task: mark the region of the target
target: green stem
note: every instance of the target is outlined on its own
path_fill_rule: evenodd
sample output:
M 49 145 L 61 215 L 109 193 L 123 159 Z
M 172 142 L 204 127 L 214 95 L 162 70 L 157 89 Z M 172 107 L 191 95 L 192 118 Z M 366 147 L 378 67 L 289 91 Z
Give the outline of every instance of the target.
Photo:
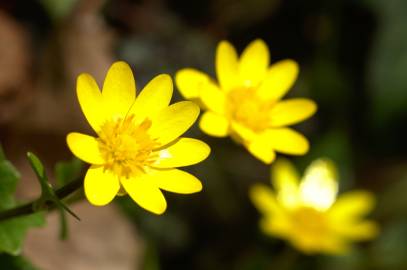
M 16 207 L 14 208 L 8 209 L 1 212 L 0 213 L 0 222 L 9 219 L 18 217 L 35 213 L 34 206 L 38 199 L 32 201 Z M 59 199 L 62 199 L 68 196 L 82 187 L 83 180 L 84 179 L 80 178 L 75 180 L 56 190 L 55 193 Z M 56 206 L 51 205 L 50 209 L 52 209 Z

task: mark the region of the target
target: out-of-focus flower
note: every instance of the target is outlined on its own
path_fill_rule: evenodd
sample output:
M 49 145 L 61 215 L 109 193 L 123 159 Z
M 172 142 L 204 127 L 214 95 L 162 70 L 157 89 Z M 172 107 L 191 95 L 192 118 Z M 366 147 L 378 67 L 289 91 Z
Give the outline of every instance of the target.
M 310 145 L 305 137 L 287 126 L 300 122 L 314 114 L 316 110 L 316 104 L 309 99 L 299 98 L 281 101 L 281 99 L 292 86 L 298 75 L 298 64 L 291 60 L 284 60 L 269 66 L 269 52 L 266 44 L 261 40 L 255 40 L 244 50 L 240 58 L 231 44 L 225 41 L 219 43 L 216 54 L 216 71 L 219 83 L 214 82 L 208 75 L 194 69 L 188 68 L 180 70 L 176 75 L 176 85 L 185 98 L 197 101 L 207 110 L 203 115 L 200 121 L 200 128 L 206 133 L 213 136 L 224 137 L 229 135 L 247 148 L 249 152 L 259 159 L 268 164 L 274 160 L 276 151 L 287 154 L 298 155 L 306 154 Z
M 272 181 L 275 191 L 266 186 L 259 184 L 254 185 L 250 191 L 250 197 L 256 207 L 263 215 L 260 221 L 260 227 L 267 234 L 287 240 L 298 249 L 309 254 L 315 253 L 342 254 L 349 250 L 351 242 L 370 239 L 376 236 L 379 228 L 375 222 L 363 219 L 364 215 L 368 214 L 373 208 L 375 201 L 374 195 L 366 191 L 348 191 L 337 198 L 338 183 L 335 168 L 331 161 L 320 159 L 315 161 L 308 167 L 302 180 L 300 181 L 296 171 L 288 161 L 278 159 L 272 170 Z
M 102 92 L 93 78 L 87 74 L 82 74 L 78 77 L 77 86 L 78 99 L 83 112 L 89 123 L 97 134 L 97 138 L 79 133 L 70 133 L 67 137 L 67 144 L 75 156 L 91 164 L 84 180 L 85 195 L 91 204 L 100 206 L 108 204 L 117 194 L 122 195 L 128 193 L 135 202 L 145 209 L 157 214 L 163 213 L 166 208 L 166 201 L 160 189 L 173 192 L 186 194 L 198 192 L 202 189 L 201 182 L 191 174 L 174 168 L 195 164 L 203 160 L 209 155 L 210 149 L 204 142 L 190 138 L 180 137 L 197 119 L 199 112 L 198 106 L 188 100 L 169 105 L 172 95 L 173 86 L 171 78 L 167 75 L 159 75 L 149 82 L 136 98 L 136 90 L 134 78 L 130 68 L 125 62 L 116 62 L 110 68 L 105 79 Z

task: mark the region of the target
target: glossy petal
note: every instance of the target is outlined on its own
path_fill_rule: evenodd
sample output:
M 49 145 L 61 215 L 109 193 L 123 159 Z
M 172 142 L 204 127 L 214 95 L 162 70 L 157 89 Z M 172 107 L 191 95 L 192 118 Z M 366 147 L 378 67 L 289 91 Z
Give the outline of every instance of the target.
M 172 96 L 173 91 L 173 87 L 171 77 L 165 74 L 161 74 L 152 79 L 144 88 L 137 97 L 134 103 L 129 112 L 129 115 L 135 115 L 135 118 L 142 122 L 146 118 L 152 119 L 162 110 L 166 108 L 169 104 Z
M 158 143 L 162 146 L 170 143 L 179 137 L 185 132 L 189 129 L 196 120 L 199 114 L 199 107 L 192 102 L 188 101 L 183 101 L 174 104 L 162 110 L 153 120 L 152 126 L 150 129 L 150 135 L 154 138 L 156 138 Z
M 111 115 L 109 110 L 104 102 L 102 95 L 97 84 L 92 76 L 88 74 L 80 74 L 77 80 L 77 94 L 79 103 L 84 114 L 87 120 L 93 129 L 97 132 L 99 131 L 101 126 L 106 120 Z
M 308 206 L 313 207 L 319 210 L 325 210 L 329 208 L 335 201 L 338 188 L 337 176 L 336 172 L 335 167 L 331 161 L 323 159 L 319 159 L 311 163 L 311 164 L 307 169 L 304 175 L 304 177 L 300 185 L 300 194 L 304 205 Z
M 239 85 L 238 64 L 238 59 L 237 54 L 234 48 L 230 43 L 226 41 L 221 41 L 218 46 L 216 53 L 216 71 L 218 80 L 222 90 L 228 91 L 234 88 Z
M 223 115 L 225 114 L 225 93 L 219 89 L 216 85 L 212 83 L 208 83 L 205 88 L 203 88 L 200 94 L 201 99 L 204 105 L 210 110 L 216 113 Z
M 175 81 L 178 89 L 181 93 L 185 99 L 195 99 L 199 98 L 201 91 L 206 88 L 207 84 L 211 81 L 210 77 L 206 74 L 197 70 L 190 68 L 186 68 L 177 72 L 175 76 Z
M 116 176 L 104 170 L 102 166 L 94 166 L 89 167 L 84 180 L 84 189 L 86 197 L 91 204 L 98 206 L 102 206 L 107 204 L 112 201 L 118 192 L 120 188 L 119 181 Z
M 226 137 L 228 134 L 229 127 L 229 123 L 227 119 L 223 116 L 212 112 L 205 112 L 202 116 L 199 123 L 200 129 L 207 134 L 212 136 L 219 137 Z
M 375 204 L 375 199 L 373 194 L 369 192 L 363 191 L 350 191 L 339 196 L 336 201 L 329 210 L 329 214 L 331 219 L 342 222 L 352 222 L 356 219 L 358 219 L 370 212 L 373 208 Z
M 164 169 L 160 170 L 151 170 L 149 173 L 149 180 L 153 182 L 161 189 L 172 192 L 182 194 L 190 194 L 198 192 L 202 190 L 202 185 L 200 181 L 194 176 L 184 171 L 176 169 Z
M 279 205 L 273 192 L 270 188 L 262 184 L 255 184 L 250 188 L 249 195 L 251 200 L 257 209 L 261 212 L 266 215 L 272 215 L 277 213 L 281 210 Z
M 249 44 L 243 52 L 240 59 L 239 64 L 239 71 L 241 79 L 246 87 L 257 87 L 264 78 L 266 74 L 269 63 L 269 51 L 267 46 L 263 40 L 257 39 Z
M 134 102 L 136 93 L 136 89 L 134 77 L 130 67 L 127 63 L 120 61 L 114 63 L 110 68 L 106 76 L 103 87 L 102 94 L 106 104 L 110 108 L 112 112 L 116 113 L 123 118 L 129 110 L 131 106 Z
M 275 129 L 270 129 L 264 132 L 261 136 L 261 140 L 266 144 L 270 144 L 275 151 L 281 152 L 286 154 L 297 155 L 302 155 L 306 153 L 309 149 L 309 145 L 307 140 L 304 136 L 297 132 L 289 128 L 277 128 Z
M 247 148 L 250 153 L 255 157 L 263 162 L 267 164 L 271 164 L 274 160 L 276 156 L 276 155 L 274 151 L 269 142 L 265 143 L 263 141 L 260 136 L 259 139 L 256 139 L 248 143 L 247 144 Z
M 207 158 L 210 152 L 209 146 L 205 143 L 199 140 L 190 138 L 180 138 L 168 147 L 157 151 L 159 156 L 158 160 L 151 166 L 158 168 L 170 168 L 186 166 L 192 165 L 198 163 Z
M 302 99 L 291 99 L 283 101 L 277 103 L 270 112 L 270 123 L 272 127 L 281 127 L 297 123 L 302 121 L 312 116 L 316 111 L 317 106 L 314 102 L 308 99 Z
M 291 60 L 283 60 L 272 65 L 267 72 L 265 78 L 258 91 L 259 96 L 266 100 L 278 100 L 284 96 L 293 85 L 297 78 L 299 70 L 298 65 L 295 61 Z
M 121 182 L 124 188 L 131 198 L 138 204 L 143 208 L 153 213 L 157 214 L 161 214 L 165 212 L 167 205 L 166 201 L 162 193 L 154 182 L 152 180 L 155 178 L 150 178 L 150 174 L 144 174 L 140 176 L 133 178 L 122 178 Z
M 100 153 L 97 140 L 94 137 L 83 134 L 73 132 L 68 134 L 67 138 L 67 142 L 68 146 L 74 155 L 80 159 L 88 163 L 93 164 L 100 164 L 98 165 L 105 163 Z
M 271 175 L 272 183 L 276 191 L 278 200 L 286 207 L 291 208 L 296 207 L 300 203 L 299 192 L 299 182 L 300 178 L 296 170 L 292 164 L 286 159 L 280 158 L 275 162 L 271 168 Z

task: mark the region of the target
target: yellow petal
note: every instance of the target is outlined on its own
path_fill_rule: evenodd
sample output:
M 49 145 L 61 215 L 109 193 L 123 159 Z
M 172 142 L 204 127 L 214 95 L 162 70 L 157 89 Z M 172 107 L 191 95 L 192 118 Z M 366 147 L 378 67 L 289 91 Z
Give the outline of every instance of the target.
M 200 129 L 207 134 L 212 136 L 219 137 L 225 137 L 228 135 L 229 123 L 227 119 L 223 116 L 209 111 L 210 112 L 205 112 L 202 116 L 199 123 Z
M 287 208 L 292 208 L 296 206 L 300 203 L 299 198 L 299 176 L 296 170 L 292 164 L 288 160 L 281 158 L 275 162 L 271 168 L 271 175 L 272 183 L 276 191 L 278 200 Z
M 266 215 L 273 215 L 277 213 L 281 210 L 279 205 L 273 192 L 270 188 L 262 184 L 255 184 L 250 188 L 249 193 L 250 198 L 253 203 L 257 209 L 261 212 Z
M 180 138 L 168 147 L 157 151 L 159 157 L 155 163 L 151 166 L 158 168 L 170 168 L 186 166 L 192 165 L 198 163 L 207 158 L 210 152 L 209 146 L 205 143 L 199 140 L 190 138 Z
M 273 162 L 276 156 L 276 155 L 274 151 L 269 143 L 265 143 L 260 139 L 255 139 L 247 144 L 247 148 L 250 153 L 258 159 L 262 161 L 267 164 L 269 164 Z
M 203 103 L 206 107 L 207 108 L 212 111 L 222 115 L 225 114 L 225 93 L 218 88 L 215 84 L 211 83 L 207 83 L 205 87 L 201 89 L 200 96 Z
M 369 192 L 365 191 L 351 191 L 340 195 L 336 201 L 329 210 L 329 214 L 332 219 L 336 221 L 345 222 L 353 222 L 356 218 L 356 220 L 369 213 L 373 208 L 375 204 L 375 198 L 373 194 Z
M 233 46 L 229 42 L 225 41 L 221 41 L 217 47 L 216 56 L 216 71 L 219 83 L 222 89 L 226 91 L 230 90 L 234 88 L 239 85 L 238 64 L 238 59 L 237 54 Z
M 73 132 L 68 134 L 67 138 L 67 142 L 68 146 L 73 154 L 80 159 L 86 162 L 93 164 L 103 164 L 104 160 L 101 155 L 99 149 L 98 142 L 94 137 L 83 134 Z
M 334 231 L 342 236 L 353 240 L 366 240 L 371 239 L 378 235 L 379 231 L 379 227 L 378 227 L 377 223 L 370 221 L 360 221 L 362 222 L 357 222 L 349 224 L 350 223 L 346 223 L 338 222 L 332 223 L 333 228 L 334 226 Z
M 306 153 L 309 149 L 309 145 L 307 140 L 304 136 L 297 132 L 289 128 L 278 128 L 274 129 L 270 129 L 266 131 L 261 135 L 261 139 L 264 143 L 264 145 L 269 144 L 278 152 L 294 155 L 302 155 Z
M 102 94 L 106 104 L 110 108 L 112 112 L 116 113 L 123 118 L 129 110 L 131 106 L 134 102 L 136 93 L 136 88 L 133 74 L 128 64 L 122 61 L 118 61 L 113 64 L 110 68 L 106 76 L 103 87 Z
M 316 111 L 317 106 L 312 100 L 299 98 L 297 99 L 291 99 L 283 101 L 277 103 L 270 112 L 270 123 L 272 127 L 280 127 L 289 125 L 297 123 L 302 121 L 312 116 Z
M 107 204 L 112 201 L 120 189 L 120 185 L 119 181 L 116 176 L 112 174 L 108 171 L 105 171 L 102 166 L 94 166 L 89 167 L 84 180 L 84 188 L 85 194 L 90 203 L 97 206 L 102 206 Z
M 149 180 L 155 183 L 160 189 L 176 193 L 183 194 L 190 194 L 198 192 L 202 190 L 202 185 L 200 181 L 194 176 L 188 173 L 181 170 L 175 169 L 164 169 L 156 170 L 152 169 L 149 173 Z
M 239 71 L 241 79 L 246 87 L 257 87 L 264 78 L 266 74 L 269 63 L 269 51 L 267 46 L 263 40 L 257 39 L 249 44 L 243 52 L 240 59 L 239 64 Z
M 331 161 L 324 159 L 319 159 L 311 163 L 311 164 L 306 170 L 304 177 L 300 185 L 300 195 L 302 200 L 304 204 L 308 206 L 313 207 L 319 210 L 325 210 L 332 206 L 335 201 L 338 189 L 338 186 L 336 170 L 334 165 Z
M 80 106 L 87 120 L 93 129 L 97 132 L 100 130 L 101 125 L 105 122 L 109 115 L 109 111 L 105 104 L 101 93 L 97 84 L 91 75 L 87 74 L 82 74 L 78 76 L 77 83 L 77 94 Z
M 175 81 L 178 89 L 185 99 L 195 99 L 199 98 L 201 92 L 211 80 L 209 76 L 204 73 L 194 69 L 190 68 L 186 68 L 177 72 L 175 76 Z
M 282 211 L 281 211 L 277 213 L 272 214 L 274 215 L 265 216 L 261 219 L 259 223 L 261 230 L 265 233 L 270 235 L 274 237 L 279 237 L 287 239 L 291 238 L 290 237 L 293 233 L 292 223 L 289 217 Z
M 254 140 L 258 136 L 252 129 L 248 128 L 244 125 L 243 125 L 236 121 L 232 121 L 230 127 L 231 125 L 231 131 L 232 129 L 231 135 L 237 142 L 246 144 L 249 143 Z
M 170 106 L 162 110 L 153 120 L 152 125 L 150 129 L 150 134 L 153 138 L 157 139 L 157 142 L 162 146 L 166 144 L 170 143 L 176 139 L 189 129 L 196 120 L 199 114 L 199 107 L 192 102 L 188 101 L 181 101 Z
M 293 85 L 297 78 L 299 70 L 298 64 L 292 60 L 282 60 L 272 65 L 267 72 L 264 80 L 258 90 L 258 95 L 266 100 L 278 100 L 284 96 Z
M 142 121 L 146 118 L 152 119 L 162 110 L 166 108 L 169 104 L 172 96 L 173 91 L 173 87 L 171 77 L 165 74 L 161 74 L 152 79 L 144 88 L 137 97 L 135 101 L 128 114 L 130 115 L 134 115 L 137 120 Z
M 162 193 L 157 186 L 152 180 L 148 174 L 144 174 L 140 176 L 132 178 L 124 178 L 120 179 L 123 187 L 132 199 L 140 206 L 150 212 L 157 214 L 161 214 L 165 212 L 167 205 L 166 201 Z

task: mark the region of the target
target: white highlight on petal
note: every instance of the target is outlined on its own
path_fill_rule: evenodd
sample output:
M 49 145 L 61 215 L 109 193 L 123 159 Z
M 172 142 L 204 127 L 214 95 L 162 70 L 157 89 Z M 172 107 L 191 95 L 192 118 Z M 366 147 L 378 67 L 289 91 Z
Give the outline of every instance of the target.
M 300 196 L 302 200 L 304 205 L 311 207 L 317 210 L 322 211 L 326 210 L 332 206 L 335 201 L 338 190 L 338 185 L 334 168 L 330 161 L 321 159 L 313 162 L 306 171 L 304 178 L 300 185 Z

